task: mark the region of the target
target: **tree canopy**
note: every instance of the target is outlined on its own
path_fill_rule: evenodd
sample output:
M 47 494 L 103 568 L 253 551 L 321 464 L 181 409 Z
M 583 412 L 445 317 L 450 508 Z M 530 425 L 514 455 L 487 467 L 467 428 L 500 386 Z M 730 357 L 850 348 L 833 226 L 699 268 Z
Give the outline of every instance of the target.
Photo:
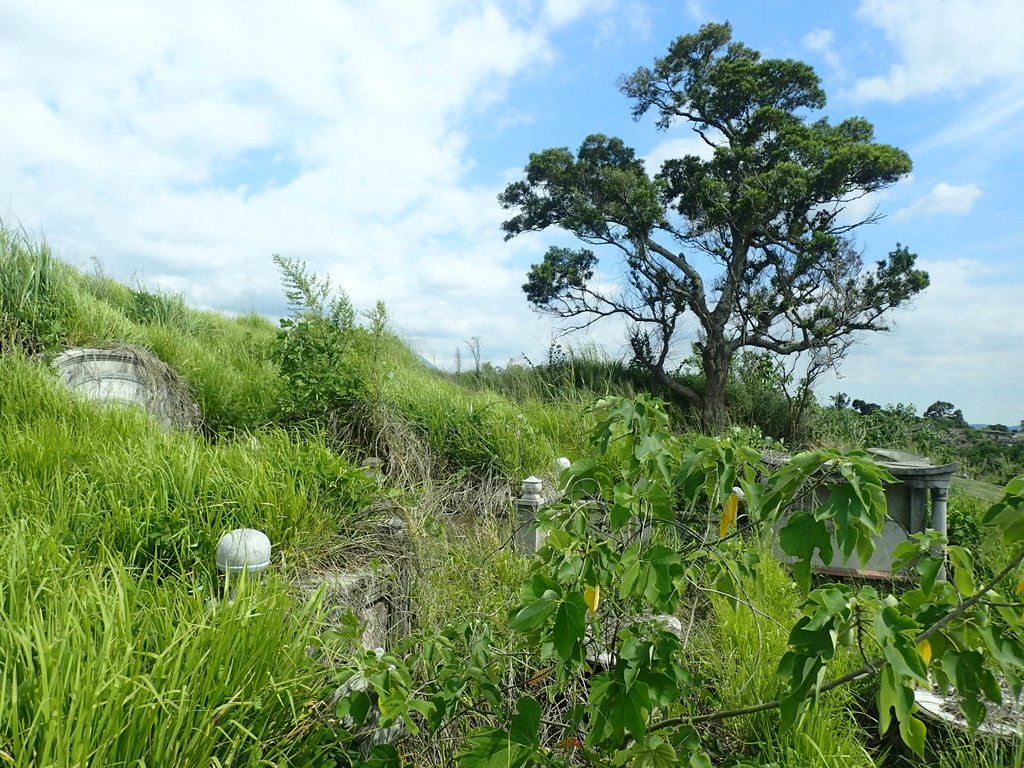
M 927 408 L 923 414 L 923 418 L 944 421 L 951 421 L 955 426 L 966 427 L 967 425 L 962 413 L 961 409 L 956 408 L 953 404 L 947 401 L 936 401 Z
M 723 418 L 729 362 L 739 349 L 754 348 L 781 355 L 809 352 L 813 365 L 836 365 L 857 332 L 887 330 L 886 315 L 928 286 L 928 274 L 915 268 L 916 255 L 900 244 L 869 268 L 852 233 L 878 215 L 854 216 L 848 204 L 894 183 L 912 170 L 909 156 L 898 148 L 874 142 L 873 126 L 858 116 L 834 124 L 811 115 L 827 102 L 818 77 L 808 64 L 786 59 L 762 59 L 758 52 L 732 40 L 728 23 L 704 25 L 698 33 L 677 38 L 666 56 L 620 80 L 619 89 L 632 100 L 634 120 L 653 112 L 662 131 L 687 123 L 708 149 L 702 156 L 692 154 L 666 161 L 652 178 L 635 151 L 620 139 L 597 134 L 586 137 L 575 154 L 565 147 L 530 154 L 523 179 L 507 186 L 498 199 L 513 215 L 502 224 L 507 237 L 557 226 L 621 262 L 618 270 L 589 248 L 552 247 L 530 271 L 524 290 L 531 304 L 582 327 L 611 315 L 626 319 L 634 359 L 701 410 L 706 422 L 716 424 Z M 669 372 L 674 343 L 688 317 L 696 321 L 696 345 L 705 378 L 703 392 L 687 386 Z M 609 276 L 622 273 L 622 280 L 609 288 Z

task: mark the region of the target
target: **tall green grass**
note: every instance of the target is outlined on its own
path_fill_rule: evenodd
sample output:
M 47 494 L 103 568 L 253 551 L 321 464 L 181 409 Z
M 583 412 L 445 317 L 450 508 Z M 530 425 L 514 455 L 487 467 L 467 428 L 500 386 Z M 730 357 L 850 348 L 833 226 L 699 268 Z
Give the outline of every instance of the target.
M 977 736 L 971 737 L 965 734 L 956 734 L 949 737 L 938 751 L 937 762 L 938 768 L 1021 768 L 1024 764 L 1024 739 L 997 739 L 990 736 Z
M 60 264 L 55 261 L 49 248 L 44 242 L 34 242 L 23 229 L 9 227 L 0 219 L 0 352 L 17 348 L 36 353 L 52 343 L 60 336 L 63 308 L 68 298 Z
M 468 392 L 424 370 L 398 369 L 388 383 L 385 396 L 437 452 L 446 458 L 451 470 L 461 468 L 483 474 L 499 473 L 511 479 L 520 478 L 549 468 L 562 446 L 552 440 L 549 434 L 558 432 L 566 420 L 579 416 L 567 408 L 562 417 L 549 413 L 538 403 L 534 409 L 534 419 L 538 415 L 547 416 L 543 429 L 535 428 L 528 417 L 531 409 L 516 406 L 506 398 L 490 391 Z
M 173 581 L 157 578 L 152 570 L 131 568 L 112 551 L 93 562 L 83 562 L 72 547 L 59 543 L 59 532 L 39 523 L 20 522 L 8 527 L 0 545 L 0 702 L 0 761 L 22 767 L 163 766 L 305 766 L 318 764 L 331 749 L 332 733 L 313 717 L 315 705 L 330 677 L 306 651 L 318 645 L 315 605 L 296 605 L 282 582 L 273 576 L 263 583 L 238 582 L 233 601 L 215 599 L 207 582 L 185 574 Z
M 198 435 L 164 431 L 140 411 L 80 402 L 64 391 L 44 364 L 13 355 L 0 358 L 0 529 L 16 520 L 29 518 L 46 523 L 81 550 L 95 554 L 106 548 L 119 552 L 132 565 L 159 561 L 177 570 L 208 569 L 213 545 L 222 533 L 236 527 L 256 527 L 266 532 L 283 550 L 312 550 L 345 534 L 355 540 L 372 521 L 362 519 L 377 490 L 361 471 L 327 448 L 322 436 L 312 433 L 300 439 L 278 428 L 211 444 Z
M 277 416 L 276 410 L 283 383 L 271 358 L 277 331 L 267 320 L 253 314 L 233 318 L 187 308 L 180 296 L 131 290 L 102 275 L 83 275 L 67 267 L 65 279 L 70 287 L 68 305 L 62 321 L 65 345 L 72 346 L 134 344 L 149 350 L 179 373 L 186 381 L 202 408 L 206 429 L 214 433 L 256 429 L 271 423 Z
M 710 600 L 711 613 L 701 624 L 694 650 L 700 669 L 714 696 L 716 709 L 740 708 L 754 703 L 779 699 L 786 683 L 776 675 L 777 664 L 787 649 L 788 628 L 796 614 L 800 599 L 790 577 L 769 552 L 763 552 L 757 570 L 757 579 L 743 579 L 743 602 L 735 605 L 723 596 L 712 594 Z M 847 688 L 831 691 L 805 712 L 794 726 L 785 732 L 780 732 L 778 711 L 768 711 L 724 721 L 718 736 L 722 743 L 735 745 L 737 756 L 760 765 L 775 765 L 781 768 L 871 768 L 876 764 L 865 747 L 866 735 L 854 717 L 854 693 Z M 852 668 L 854 660 L 837 659 L 836 674 L 843 674 L 845 662 Z
M 373 349 L 373 378 L 368 387 L 368 399 L 391 418 L 399 418 L 417 435 L 446 473 L 469 472 L 481 477 L 498 477 L 516 483 L 530 474 L 549 474 L 555 458 L 560 455 L 578 456 L 585 446 L 590 422 L 583 401 L 568 396 L 557 399 L 527 399 L 518 402 L 488 388 L 466 389 L 439 372 L 429 370 L 418 361 L 407 347 L 395 337 L 387 335 L 375 342 Z
M 276 427 L 211 444 L 199 434 L 166 431 L 140 410 L 81 402 L 63 389 L 45 363 L 16 353 L 0 356 L 0 702 L 0 759 L 20 766 L 195 765 L 318 765 L 333 749 L 334 736 L 315 712 L 331 674 L 306 652 L 319 644 L 315 609 L 298 602 L 288 584 L 299 571 L 342 558 L 354 567 L 374 557 L 379 513 L 368 512 L 381 490 L 358 469 L 328 448 L 321 433 L 296 434 Z M 264 530 L 274 543 L 274 574 L 259 584 L 239 584 L 233 602 L 221 601 L 213 559 L 215 542 L 223 533 L 239 526 Z
M 274 420 L 282 383 L 271 357 L 277 330 L 263 318 L 251 315 L 235 318 L 189 309 L 180 295 L 127 288 L 101 273 L 85 274 L 55 259 L 45 241 L 34 241 L 23 231 L 0 223 L 0 352 L 21 349 L 31 354 L 74 346 L 109 346 L 132 344 L 149 349 L 183 376 L 202 406 L 208 430 L 215 432 L 258 428 Z

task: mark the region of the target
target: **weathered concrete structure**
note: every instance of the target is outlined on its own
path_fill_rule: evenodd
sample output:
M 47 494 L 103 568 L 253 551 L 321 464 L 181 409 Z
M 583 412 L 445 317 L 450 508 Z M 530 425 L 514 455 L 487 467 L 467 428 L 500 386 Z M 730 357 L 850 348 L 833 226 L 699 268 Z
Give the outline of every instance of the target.
M 875 551 L 868 563 L 862 566 L 855 554 L 846 560 L 835 545 L 832 563 L 825 565 L 816 554 L 812 565 L 815 572 L 829 575 L 865 578 L 890 578 L 894 577 L 892 551 L 912 534 L 923 532 L 929 528 L 945 533 L 948 492 L 953 473 L 959 468 L 957 464 L 934 465 L 924 456 L 895 450 L 872 448 L 867 451 L 873 460 L 888 471 L 898 481 L 884 486 L 887 508 L 887 518 L 884 522 L 881 534 L 875 540 Z M 785 556 L 776 544 L 776 553 L 781 557 Z
M 141 407 L 167 428 L 194 429 L 200 425 L 201 413 L 199 406 L 190 396 L 186 384 L 176 372 L 147 351 L 126 347 L 113 349 L 71 348 L 59 355 L 51 362 L 58 376 L 71 391 L 88 399 L 120 405 L 132 405 Z

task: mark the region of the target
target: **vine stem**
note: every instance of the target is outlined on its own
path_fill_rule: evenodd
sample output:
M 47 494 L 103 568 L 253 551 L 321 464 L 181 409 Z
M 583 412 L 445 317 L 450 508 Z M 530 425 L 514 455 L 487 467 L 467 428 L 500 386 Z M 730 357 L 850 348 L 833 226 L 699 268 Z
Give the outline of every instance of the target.
M 1024 562 L 1024 548 L 1004 568 L 970 598 L 960 604 L 916 636 L 915 642 L 919 643 L 929 638 L 984 599 L 985 595 L 1010 573 Z M 665 719 L 652 724 L 648 730 L 655 731 L 680 725 L 690 725 L 726 719 L 775 709 L 781 706 L 781 700 L 773 700 L 735 709 L 725 710 L 694 716 L 681 716 Z M 884 663 L 884 657 L 879 657 L 866 663 L 860 667 L 822 686 L 815 691 L 814 695 L 818 695 L 854 681 L 874 674 Z

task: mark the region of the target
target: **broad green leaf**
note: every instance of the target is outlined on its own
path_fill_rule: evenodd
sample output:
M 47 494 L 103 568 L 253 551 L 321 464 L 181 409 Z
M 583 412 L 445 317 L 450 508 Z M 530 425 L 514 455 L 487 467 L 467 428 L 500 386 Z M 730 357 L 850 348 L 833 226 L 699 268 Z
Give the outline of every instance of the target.
M 516 713 L 513 718 L 509 734 L 511 739 L 518 744 L 537 747 L 539 743 L 539 730 L 541 715 L 541 705 L 531 697 L 526 696 L 518 699 L 516 705 Z
M 897 687 L 892 667 L 886 666 L 881 671 L 879 679 L 879 687 L 877 695 L 877 704 L 879 715 L 879 733 L 882 737 L 887 733 L 891 724 L 892 709 L 897 706 L 897 698 L 901 693 Z
M 926 728 L 923 722 L 917 718 L 912 716 L 908 716 L 900 720 L 900 731 L 901 737 L 905 744 L 911 748 L 919 757 L 924 758 L 925 752 Z
M 403 764 L 396 748 L 390 744 L 381 744 L 375 746 L 372 750 L 367 760 L 360 764 L 365 768 L 400 768 Z
M 815 551 L 819 551 L 821 560 L 827 565 L 831 562 L 833 554 L 831 537 L 824 521 L 815 520 L 813 516 L 805 513 L 794 513 L 779 533 L 779 543 L 785 553 L 798 558 L 793 567 L 794 575 L 802 590 L 806 593 L 810 588 L 810 575 L 811 561 Z
M 466 749 L 458 758 L 458 765 L 464 768 L 525 768 L 536 763 L 536 756 L 539 749 L 539 729 L 541 714 L 541 708 L 538 702 L 531 697 L 522 697 L 517 701 L 516 710 L 509 732 L 493 728 L 471 732 L 466 741 Z
M 591 709 L 594 718 L 591 730 L 587 737 L 588 743 L 595 745 L 620 743 L 625 734 L 629 733 L 638 741 L 642 740 L 646 729 L 646 718 L 650 703 L 646 688 L 643 683 L 637 682 L 627 691 L 622 680 L 612 677 L 611 673 L 602 673 L 594 678 L 591 683 Z
M 558 605 L 556 601 L 541 598 L 525 606 L 516 612 L 509 621 L 509 625 L 512 629 L 525 633 L 531 633 L 544 625 L 548 618 L 555 610 Z
M 626 749 L 616 753 L 614 764 L 636 768 L 675 768 L 679 765 L 677 753 L 671 743 L 658 736 L 653 736 L 646 742 L 635 742 Z
M 782 697 L 780 703 L 780 726 L 783 731 L 788 730 L 793 725 L 804 706 L 811 691 L 817 687 L 825 671 L 825 666 L 820 658 L 807 656 L 788 650 L 780 661 L 777 674 L 781 677 L 789 679 L 789 689 Z
M 922 592 L 927 596 L 931 595 L 937 577 L 942 565 L 942 560 L 938 558 L 928 556 L 924 556 L 918 563 L 916 569 L 921 578 L 920 585 Z
M 981 700 L 982 690 L 981 677 L 984 666 L 984 657 L 978 651 L 948 649 L 941 659 L 941 668 L 956 689 L 963 714 L 972 728 L 976 727 L 984 718 L 985 708 Z
M 898 675 L 915 679 L 924 685 L 928 684 L 927 673 L 913 638 L 920 630 L 916 622 L 908 617 L 901 615 L 895 607 L 886 607 L 875 616 L 874 624 L 876 640 L 881 646 L 883 654 Z
M 536 763 L 533 759 L 536 750 L 516 743 L 511 738 L 507 732 L 491 729 L 471 733 L 466 739 L 464 750 L 456 759 L 460 768 L 525 768 Z
M 586 626 L 586 616 L 587 606 L 581 592 L 573 592 L 568 595 L 564 601 L 559 604 L 556 611 L 552 629 L 551 638 L 558 656 L 563 662 L 572 659 L 574 647 L 583 637 Z
M 556 581 L 546 574 L 540 572 L 536 572 L 529 576 L 520 589 L 520 594 L 525 603 L 531 598 L 540 598 L 551 592 L 559 594 L 561 590 L 560 585 Z
M 634 453 L 635 457 L 639 460 L 643 460 L 649 456 L 662 450 L 663 444 L 668 436 L 665 432 L 650 432 L 641 435 L 635 446 Z

